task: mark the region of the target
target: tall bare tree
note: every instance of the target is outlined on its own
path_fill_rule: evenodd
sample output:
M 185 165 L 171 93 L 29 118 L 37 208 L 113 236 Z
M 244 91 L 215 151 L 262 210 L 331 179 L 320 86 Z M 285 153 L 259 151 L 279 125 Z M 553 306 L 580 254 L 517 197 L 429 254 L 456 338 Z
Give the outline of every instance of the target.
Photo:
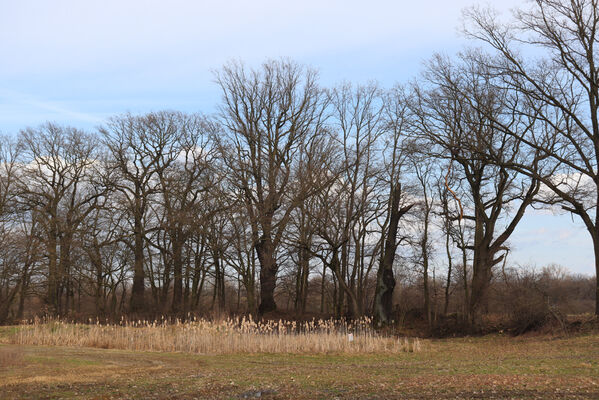
M 21 132 L 20 142 L 23 147 L 24 167 L 19 179 L 19 189 L 21 201 L 33 214 L 44 230 L 43 241 L 46 248 L 46 257 L 48 261 L 48 270 L 46 302 L 50 312 L 60 314 L 68 310 L 74 300 L 74 280 L 71 274 L 73 265 L 71 257 L 75 249 L 75 238 L 84 219 L 101 204 L 105 189 L 97 180 L 98 142 L 95 137 L 77 129 L 48 123 L 37 129 L 30 128 Z
M 393 295 L 396 284 L 394 272 L 394 265 L 397 249 L 399 244 L 398 235 L 400 220 L 414 206 L 406 201 L 402 188 L 402 169 L 409 153 L 405 145 L 407 137 L 409 112 L 408 101 L 404 89 L 400 87 L 395 87 L 388 93 L 385 107 L 386 131 L 386 148 L 384 152 L 384 169 L 383 180 L 388 188 L 388 199 L 386 203 L 386 215 L 381 228 L 381 240 L 382 244 L 381 255 L 378 271 L 373 311 L 376 323 L 385 324 L 391 322 L 393 309 Z
M 501 115 L 506 124 L 516 124 L 521 119 L 508 112 L 509 108 L 505 106 L 506 92 L 497 90 L 489 81 L 488 71 L 472 61 L 472 56 L 465 55 L 462 63 L 454 63 L 440 56 L 434 58 L 425 76 L 431 86 L 427 89 L 415 88 L 417 95 L 414 105 L 415 127 L 424 138 L 432 156 L 449 160 L 450 166 L 455 163 L 460 169 L 460 173 L 467 189 L 466 193 L 472 213 L 459 216 L 473 222 L 474 240 L 468 247 L 473 253 L 473 270 L 468 312 L 469 321 L 475 325 L 479 321 L 481 305 L 485 302 L 487 291 L 492 275 L 492 268 L 505 258 L 506 242 L 522 218 L 526 209 L 533 201 L 539 190 L 539 181 L 533 177 L 529 179 L 491 160 L 498 157 L 505 162 L 521 162 L 527 154 L 520 151 L 519 142 L 501 130 L 489 115 Z M 510 205 L 519 203 L 513 212 L 509 209 Z
M 215 127 L 205 116 L 178 114 L 172 123 L 176 125 L 175 129 L 179 131 L 179 153 L 174 160 L 163 159 L 159 164 L 167 167 L 157 169 L 157 176 L 160 183 L 160 199 L 156 202 L 164 216 L 163 226 L 168 237 L 169 244 L 161 250 L 171 259 L 173 272 L 173 296 L 170 310 L 176 315 L 183 310 L 183 284 L 184 248 L 187 241 L 199 224 L 198 220 L 203 217 L 201 202 L 206 202 L 207 193 L 213 185 L 213 181 L 221 174 L 216 173 L 215 147 L 212 143 Z M 166 157 L 172 156 L 168 153 Z
M 303 148 L 322 132 L 324 105 L 316 80 L 316 73 L 310 69 L 289 61 L 268 61 L 260 68 L 248 71 L 243 65 L 234 63 L 225 66 L 215 77 L 222 90 L 221 121 L 227 132 L 221 143 L 223 158 L 228 168 L 230 184 L 240 190 L 251 226 L 253 242 L 260 265 L 260 301 L 259 312 L 263 314 L 276 309 L 274 294 L 278 270 L 277 253 L 293 211 L 311 192 L 294 175 L 294 164 Z
M 134 253 L 133 278 L 130 305 L 130 312 L 137 313 L 147 311 L 144 294 L 145 288 L 144 251 L 146 243 L 145 238 L 148 230 L 145 219 L 150 205 L 151 197 L 159 193 L 160 185 L 158 174 L 168 168 L 180 156 L 180 138 L 182 133 L 178 124 L 181 114 L 173 112 L 159 112 L 137 117 L 129 115 L 113 118 L 100 131 L 104 137 L 104 142 L 109 150 L 108 166 L 112 171 L 112 183 L 114 190 L 120 193 L 125 208 L 130 219 L 133 242 L 126 241 Z
M 497 120 L 497 125 L 520 141 L 522 147 L 531 153 L 530 159 L 541 157 L 542 161 L 537 167 L 529 160 L 509 162 L 506 166 L 540 181 L 554 193 L 553 198 L 546 199 L 548 203 L 560 202 L 563 209 L 581 218 L 593 242 L 597 280 L 595 313 L 599 316 L 599 214 L 597 210 L 599 199 L 599 74 L 597 54 L 599 15 L 598 0 L 533 0 L 529 8 L 517 10 L 512 21 L 507 24 L 499 23 L 496 13 L 485 9 L 472 9 L 467 14 L 470 23 L 467 32 L 470 36 L 490 46 L 494 51 L 494 57 L 480 57 L 479 61 L 488 67 L 501 78 L 500 84 L 513 91 L 513 108 L 526 117 L 534 117 L 535 123 L 542 126 L 535 129 L 516 129 Z M 525 57 L 524 54 L 539 54 L 538 60 Z

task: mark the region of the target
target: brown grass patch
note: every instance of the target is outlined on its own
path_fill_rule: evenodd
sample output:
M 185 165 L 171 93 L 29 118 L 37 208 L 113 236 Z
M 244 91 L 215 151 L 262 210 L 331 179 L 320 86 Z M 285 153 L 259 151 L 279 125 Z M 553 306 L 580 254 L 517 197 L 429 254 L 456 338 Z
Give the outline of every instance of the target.
M 0 346 L 0 368 L 23 365 L 24 360 L 24 355 L 22 349 L 13 347 Z

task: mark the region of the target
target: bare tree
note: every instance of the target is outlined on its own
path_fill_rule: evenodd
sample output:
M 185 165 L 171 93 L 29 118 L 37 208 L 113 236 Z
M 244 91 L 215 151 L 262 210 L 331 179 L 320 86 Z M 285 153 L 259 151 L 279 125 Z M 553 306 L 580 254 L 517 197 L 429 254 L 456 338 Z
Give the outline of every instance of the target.
M 229 64 L 217 73 L 217 81 L 222 90 L 221 120 L 227 134 L 221 143 L 223 158 L 228 168 L 231 186 L 238 188 L 243 194 L 244 205 L 251 224 L 252 238 L 260 266 L 260 301 L 259 312 L 263 314 L 276 309 L 274 294 L 279 266 L 277 262 L 277 252 L 293 211 L 311 193 L 293 174 L 293 166 L 303 148 L 314 138 L 321 134 L 324 106 L 314 71 L 289 61 L 268 61 L 259 69 L 248 71 L 240 64 Z
M 213 167 L 217 166 L 215 157 L 215 147 L 212 142 L 215 126 L 204 117 L 197 115 L 189 115 L 179 114 L 173 122 L 179 132 L 179 153 L 174 160 L 163 159 L 159 164 L 167 167 L 157 169 L 157 176 L 160 183 L 160 198 L 157 202 L 160 212 L 164 212 L 164 221 L 162 225 L 168 237 L 168 246 L 162 246 L 163 252 L 171 259 L 174 279 L 173 292 L 171 310 L 175 315 L 183 311 L 183 267 L 184 263 L 183 252 L 186 242 L 196 228 L 202 216 L 201 202 L 205 202 L 205 198 L 214 181 L 219 174 L 215 173 Z
M 21 132 L 20 142 L 23 147 L 24 165 L 19 180 L 20 201 L 31 211 L 44 230 L 43 241 L 45 245 L 48 264 L 46 303 L 52 313 L 60 314 L 69 310 L 74 301 L 74 280 L 71 257 L 75 249 L 74 241 L 81 224 L 89 214 L 99 206 L 102 201 L 104 190 L 96 180 L 98 149 L 96 137 L 76 129 L 47 123 L 36 130 L 31 128 Z
M 382 91 L 374 84 L 353 86 L 349 84 L 343 84 L 328 92 L 331 108 L 331 129 L 335 132 L 338 143 L 339 156 L 336 161 L 337 178 L 317 195 L 318 202 L 310 210 L 313 228 L 322 242 L 316 255 L 333 274 L 338 288 L 335 299 L 336 313 L 340 317 L 346 298 L 349 314 L 354 317 L 362 315 L 366 309 L 365 292 L 368 276 L 376 261 L 380 242 L 371 235 L 373 227 L 381 215 L 382 211 L 380 195 L 381 183 L 379 176 L 381 165 L 377 147 L 384 131 Z
M 520 120 L 505 110 L 506 91 L 499 91 L 489 83 L 488 71 L 471 61 L 473 57 L 466 55 L 461 64 L 454 64 L 441 56 L 435 57 L 425 77 L 432 86 L 428 90 L 416 87 L 415 126 L 427 142 L 433 156 L 447 159 L 458 166 L 466 187 L 468 199 L 472 207 L 472 214 L 460 215 L 474 224 L 474 242 L 467 247 L 473 251 L 473 270 L 468 317 L 473 324 L 479 322 L 480 307 L 485 300 L 488 286 L 492 276 L 492 267 L 505 258 L 506 242 L 523 216 L 526 209 L 533 201 L 539 190 L 539 182 L 536 178 L 527 179 L 503 166 L 496 164 L 492 159 L 498 157 L 507 162 L 521 162 L 524 156 L 517 141 L 499 129 L 490 115 L 502 115 L 507 123 L 515 124 Z M 512 214 L 508 206 L 520 202 Z M 502 232 L 500 224 L 502 220 L 506 221 Z
M 31 266 L 26 257 L 32 253 L 26 249 L 35 248 L 35 240 L 29 240 L 18 227 L 18 214 L 16 204 L 17 191 L 16 187 L 19 170 L 18 159 L 20 151 L 19 145 L 8 137 L 0 136 L 0 241 L 2 245 L 0 249 L 0 324 L 6 322 L 14 302 L 21 295 L 21 304 L 27 290 L 27 286 Z
M 381 227 L 381 242 L 383 243 L 379 268 L 377 272 L 377 283 L 374 304 L 374 316 L 377 323 L 386 324 L 390 322 L 393 310 L 393 295 L 396 284 L 393 268 L 397 249 L 399 242 L 397 235 L 401 218 L 412 209 L 413 204 L 407 204 L 405 200 L 401 182 L 402 176 L 402 168 L 406 160 L 408 153 L 405 146 L 406 134 L 408 127 L 408 103 L 404 90 L 400 87 L 395 87 L 388 95 L 385 111 L 386 123 L 387 145 L 384 153 L 385 175 L 383 179 L 388 187 L 388 200 L 386 204 L 386 217 Z
M 134 254 L 133 281 L 130 304 L 130 312 L 137 313 L 147 310 L 144 295 L 145 288 L 144 251 L 146 243 L 145 239 L 148 229 L 145 220 L 152 196 L 159 192 L 160 184 L 158 173 L 169 167 L 180 156 L 180 138 L 182 133 L 177 123 L 182 115 L 172 112 L 159 112 L 137 117 L 127 115 L 111 119 L 100 131 L 104 137 L 104 142 L 109 150 L 108 166 L 113 172 L 112 186 L 122 197 L 123 204 L 130 218 L 133 243 L 127 242 Z
M 416 246 L 418 250 L 417 262 L 422 268 L 424 307 L 426 318 L 430 328 L 433 326 L 433 307 L 431 304 L 430 281 L 430 268 L 433 249 L 431 238 L 431 228 L 433 213 L 436 201 L 432 187 L 433 171 L 433 160 L 427 159 L 417 152 L 412 152 L 411 168 L 415 176 L 416 181 L 419 187 L 418 194 L 421 198 L 417 203 L 419 223 L 415 224 L 420 232 L 416 236 Z
M 550 203 L 561 202 L 563 209 L 581 218 L 593 241 L 597 281 L 595 314 L 599 315 L 599 214 L 597 210 L 599 199 L 599 73 L 596 47 L 598 38 L 599 10 L 597 0 L 562 1 L 558 0 L 534 0 L 528 9 L 515 11 L 513 23 L 499 24 L 496 14 L 489 10 L 474 9 L 466 13 L 472 26 L 467 31 L 470 36 L 491 46 L 496 57 L 479 58 L 480 62 L 488 67 L 502 79 L 500 83 L 514 92 L 513 108 L 526 117 L 534 118 L 535 125 L 542 125 L 536 129 L 516 129 L 497 120 L 497 125 L 520 141 L 522 147 L 531 153 L 530 159 L 519 162 L 513 161 L 505 166 L 539 180 L 554 193 L 554 199 L 546 199 Z M 530 168 L 536 153 L 544 160 L 539 167 Z M 524 54 L 539 54 L 540 49 L 543 58 L 536 60 L 525 59 Z

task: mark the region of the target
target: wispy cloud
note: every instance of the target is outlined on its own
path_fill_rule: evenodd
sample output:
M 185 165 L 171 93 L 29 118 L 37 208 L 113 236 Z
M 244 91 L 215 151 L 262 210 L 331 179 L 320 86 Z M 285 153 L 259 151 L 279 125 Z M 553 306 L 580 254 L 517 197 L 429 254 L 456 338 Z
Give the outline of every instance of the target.
M 103 119 L 95 114 L 78 111 L 60 104 L 56 102 L 43 99 L 29 94 L 23 93 L 8 89 L 0 88 L 0 109 L 5 105 L 9 104 L 12 106 L 18 105 L 27 106 L 33 112 L 41 110 L 52 113 L 56 118 L 54 119 L 61 121 L 66 120 L 73 121 L 73 123 L 82 122 L 96 124 L 101 123 Z

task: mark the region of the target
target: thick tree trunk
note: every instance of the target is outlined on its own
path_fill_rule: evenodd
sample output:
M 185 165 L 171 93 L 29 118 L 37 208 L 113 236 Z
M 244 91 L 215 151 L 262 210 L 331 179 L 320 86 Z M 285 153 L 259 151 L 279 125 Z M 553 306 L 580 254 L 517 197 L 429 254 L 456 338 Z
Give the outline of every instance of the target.
M 381 267 L 378 271 L 377 276 L 377 283 L 374 306 L 374 313 L 377 324 L 388 324 L 391 319 L 393 308 L 392 298 L 396 282 L 392 268 Z
M 190 307 L 190 297 L 191 277 L 190 275 L 191 269 L 189 261 L 187 261 L 185 265 L 186 265 L 184 277 L 185 283 L 183 291 L 183 314 L 186 315 L 189 313 Z
M 276 310 L 276 305 L 274 295 L 276 284 L 276 280 L 278 269 L 274 252 L 274 248 L 271 238 L 263 237 L 255 246 L 260 265 L 260 304 L 257 312 L 261 315 Z
M 428 256 L 425 256 L 423 263 L 423 287 L 424 305 L 424 309 L 426 317 L 427 322 L 431 327 L 432 322 L 431 313 L 432 315 L 431 309 L 430 298 L 429 277 L 429 273 Z
M 57 236 L 57 230 L 54 223 L 50 221 L 51 227 L 46 246 L 48 254 L 48 284 L 45 302 L 49 309 L 50 314 L 55 314 L 59 312 L 59 303 L 58 299 L 59 287 L 58 258 L 57 245 L 58 245 Z
M 432 311 L 430 298 L 429 275 L 429 260 L 428 243 L 429 215 L 430 211 L 428 203 L 428 199 L 425 192 L 425 208 L 426 206 L 424 217 L 424 230 L 421 242 L 421 246 L 423 267 L 423 281 L 424 285 L 423 289 L 424 299 L 424 306 L 427 322 L 430 328 L 432 325 Z M 434 282 L 434 275 L 433 280 Z
M 31 266 L 28 261 L 24 268 L 22 273 L 20 282 L 19 299 L 16 316 L 15 317 L 17 321 L 22 320 L 24 313 L 25 301 L 27 294 L 30 282 L 30 274 L 29 270 Z
M 172 251 L 173 257 L 172 261 L 174 278 L 173 297 L 171 308 L 172 313 L 176 315 L 182 311 L 183 307 L 183 256 L 182 258 L 183 244 L 180 242 L 178 233 L 171 234 L 172 242 Z
M 479 316 L 480 307 L 484 300 L 491 277 L 492 259 L 485 238 L 486 235 L 484 223 L 484 212 L 478 204 L 475 208 L 475 221 L 473 266 L 473 270 L 471 286 L 470 299 L 468 310 L 469 318 L 469 323 L 474 327 L 479 321 Z
M 75 306 L 74 293 L 74 285 L 71 268 L 71 261 L 70 257 L 71 253 L 71 246 L 72 240 L 71 238 L 72 234 L 70 233 L 64 233 L 60 241 L 60 247 L 59 268 L 58 266 L 59 273 L 63 280 L 66 294 L 65 302 L 64 313 L 68 314 L 70 310 L 74 310 Z
M 475 326 L 480 320 L 480 314 L 481 306 L 484 302 L 491 277 L 489 263 L 484 258 L 478 259 L 475 258 L 473 265 L 473 273 L 469 309 L 470 323 Z
M 449 298 L 451 281 L 453 262 L 451 253 L 450 248 L 450 236 L 449 225 L 445 228 L 447 229 L 445 247 L 448 263 L 447 279 L 446 280 L 445 290 L 444 309 L 443 314 L 447 316 L 449 304 Z
M 474 249 L 473 272 L 470 296 L 469 311 L 470 323 L 474 326 L 480 322 L 480 317 L 481 305 L 484 304 L 491 278 L 491 269 L 493 264 L 492 260 L 492 256 L 484 245 L 481 245 Z
M 105 316 L 106 309 L 105 308 L 106 304 L 104 282 L 104 273 L 101 259 L 100 248 L 96 240 L 94 238 L 93 248 L 87 251 L 95 273 L 94 292 L 94 303 L 96 316 Z
M 391 204 L 389 210 L 390 213 L 389 224 L 379 268 L 377 272 L 377 283 L 375 292 L 374 307 L 374 319 L 377 324 L 388 324 L 391 319 L 393 308 L 393 293 L 396 283 L 393 271 L 393 266 L 397 244 L 397 236 L 399 220 L 412 206 L 400 208 L 401 190 L 401 185 L 397 183 L 391 192 L 390 199 Z
M 325 297 L 325 292 L 326 272 L 326 267 L 324 264 L 323 267 L 321 279 L 320 292 L 321 290 L 320 297 L 320 314 L 324 313 Z
M 463 307 L 465 316 L 464 321 L 470 321 L 469 308 L 470 297 L 470 293 L 468 277 L 468 263 L 467 252 L 465 242 L 463 236 L 463 232 L 461 232 L 461 242 L 462 264 L 462 271 L 463 277 L 462 277 L 464 288 L 464 300 Z
M 595 231 L 592 236 L 594 249 L 595 263 L 596 278 L 595 297 L 595 315 L 599 317 L 599 229 L 595 227 Z M 597 218 L 599 219 L 599 215 Z M 595 226 L 599 227 L 599 225 Z
M 133 284 L 131 292 L 130 309 L 131 313 L 140 313 L 144 311 L 145 305 L 145 287 L 144 280 L 145 282 L 144 262 L 143 245 L 142 222 L 140 216 L 136 216 L 135 222 L 134 245 L 134 271 Z

